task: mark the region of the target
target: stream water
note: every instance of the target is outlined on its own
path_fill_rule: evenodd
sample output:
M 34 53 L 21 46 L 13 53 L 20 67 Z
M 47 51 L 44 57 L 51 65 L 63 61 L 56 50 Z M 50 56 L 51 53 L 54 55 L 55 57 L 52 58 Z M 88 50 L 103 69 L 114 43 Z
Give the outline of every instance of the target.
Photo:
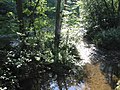
M 29 90 L 90 90 L 90 89 L 87 84 L 83 79 L 79 78 L 80 74 L 78 73 L 82 73 L 81 71 L 77 72 L 75 71 L 78 69 L 73 69 L 74 73 L 75 72 L 77 73 L 66 75 L 68 74 L 56 75 L 53 73 L 46 71 L 45 72 L 41 74 L 41 79 L 37 80 L 34 80 L 34 84 L 35 86 L 33 87 L 37 89 L 30 89 Z M 98 54 L 98 50 L 100 52 L 94 45 L 95 44 L 88 44 L 88 43 L 83 37 L 86 32 L 87 31 L 83 29 L 85 28 L 75 28 L 72 30 L 74 30 L 69 36 L 69 38 L 73 38 L 74 36 L 74 40 L 71 40 L 72 44 L 74 44 L 76 47 L 79 53 L 80 58 L 81 58 L 80 62 L 77 62 L 76 65 L 79 66 L 87 64 L 85 63 L 90 63 L 94 61 L 94 60 L 95 58 L 95 62 L 100 60 L 106 60 L 105 56 L 106 57 L 108 56 L 108 52 L 107 54 L 104 54 L 102 51 L 102 54 Z M 28 80 L 27 80 L 23 82 L 21 82 L 21 86 L 22 85 L 24 89 L 14 89 L 17 90 L 28 90 L 28 88 L 30 88 L 30 85 L 32 84 L 27 85 L 27 86 L 24 84 L 32 82 Z M 100 66 L 103 71 L 104 69 L 104 67 L 105 69 L 107 64 L 102 62 L 101 66 Z M 108 67 L 105 72 L 108 73 L 108 69 L 110 73 L 111 71 L 110 67 L 111 69 L 112 64 L 109 64 Z M 19 43 L 17 40 L 16 42 L 12 42 L 11 45 L 13 46 L 17 46 Z M 67 33 L 67 31 L 63 30 L 63 32 Z M 76 40 L 78 41 L 73 41 Z M 112 56 L 115 57 L 117 56 Z M 92 59 L 93 61 L 91 61 Z M 59 67 L 55 67 L 57 68 Z M 54 69 L 56 70 L 58 69 Z M 36 88 L 40 88 L 38 89 Z
M 114 75 L 116 80 L 116 76 L 119 76 L 120 74 L 120 72 L 118 72 L 118 69 L 120 69 L 120 65 L 118 63 L 120 62 L 118 62 L 120 57 L 120 53 L 117 51 L 118 52 L 114 51 L 111 51 L 103 49 L 100 49 L 96 48 L 94 44 L 89 43 L 89 41 L 87 41 L 84 37 L 85 33 L 86 35 L 86 30 L 83 28 L 78 28 L 80 29 L 75 28 L 72 30 L 74 30 L 70 36 L 68 37 L 74 37 L 76 41 L 78 38 L 78 41 L 77 42 L 73 40 L 72 42 L 76 47 L 79 53 L 79 55 L 82 60 L 78 63 L 75 64 L 78 65 L 85 65 L 87 63 L 92 64 L 90 63 L 94 64 L 92 63 L 98 63 L 100 64 L 100 68 L 101 70 L 104 74 L 106 78 L 106 79 L 110 85 L 114 88 L 116 88 L 113 86 L 115 86 L 117 79 L 114 83 Z M 88 88 L 89 87 L 84 84 L 86 83 L 82 83 L 83 86 L 86 87 L 87 87 L 87 90 L 91 89 L 89 88 Z M 83 90 L 85 89 L 81 87 L 81 90 Z
M 84 90 L 85 89 L 85 85 L 83 81 L 82 83 L 81 81 L 77 83 L 74 82 L 74 85 L 67 86 L 67 90 Z M 57 82 L 53 81 L 50 83 L 50 85 L 51 89 L 54 90 L 60 90 L 58 85 Z M 66 90 L 66 88 L 64 87 L 62 87 L 62 90 Z M 72 81 L 71 80 L 71 82 L 72 82 Z M 68 84 L 67 83 L 67 85 L 68 85 Z

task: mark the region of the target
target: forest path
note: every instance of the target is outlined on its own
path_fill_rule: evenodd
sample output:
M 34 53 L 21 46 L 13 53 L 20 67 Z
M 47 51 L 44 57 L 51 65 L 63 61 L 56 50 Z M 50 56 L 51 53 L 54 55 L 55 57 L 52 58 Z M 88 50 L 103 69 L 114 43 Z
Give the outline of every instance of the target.
M 110 86 L 107 82 L 105 77 L 101 71 L 100 68 L 99 64 L 93 64 L 95 65 L 91 64 L 86 64 L 85 68 L 87 76 L 86 80 L 87 84 L 90 89 L 91 90 L 112 90 Z

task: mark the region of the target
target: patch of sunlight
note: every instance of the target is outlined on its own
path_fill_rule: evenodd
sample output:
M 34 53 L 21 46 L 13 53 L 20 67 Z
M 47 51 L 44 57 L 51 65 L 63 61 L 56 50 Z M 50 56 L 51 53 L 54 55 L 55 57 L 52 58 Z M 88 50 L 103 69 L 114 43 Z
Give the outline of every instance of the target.
M 1 86 L 0 89 L 1 90 L 7 90 L 7 87 L 2 88 Z
M 91 60 L 90 59 L 91 53 L 94 53 L 93 48 L 95 47 L 90 47 L 89 49 L 87 45 L 82 39 L 81 42 L 76 44 L 76 46 L 78 50 L 80 56 L 82 60 L 82 61 L 79 63 L 83 65 L 87 63 L 91 63 Z
M 75 45 L 78 50 L 80 57 L 82 60 L 78 63 L 75 64 L 78 65 L 83 65 L 87 63 L 91 63 L 90 56 L 91 58 L 91 54 L 93 54 L 95 49 L 97 49 L 93 46 L 95 45 L 90 44 L 92 45 L 88 45 L 83 39 L 83 35 L 84 36 L 87 30 L 85 30 L 82 26 L 81 24 L 81 28 L 76 27 L 72 28 L 70 28 L 69 34 L 69 38 L 71 39 L 71 37 L 74 37 L 74 40 L 70 40 L 69 41 L 73 44 Z M 62 31 L 62 33 L 67 34 L 67 30 L 69 29 L 69 27 L 68 27 L 65 25 L 64 24 Z M 78 39 L 77 43 L 75 40 Z

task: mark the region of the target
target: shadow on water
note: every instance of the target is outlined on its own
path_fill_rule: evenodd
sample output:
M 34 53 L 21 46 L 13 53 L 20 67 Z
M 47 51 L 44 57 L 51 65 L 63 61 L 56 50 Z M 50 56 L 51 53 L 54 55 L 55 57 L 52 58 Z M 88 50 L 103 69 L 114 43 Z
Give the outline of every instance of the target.
M 79 51 L 82 53 L 84 53 L 82 57 L 84 58 L 82 59 L 86 59 L 82 61 L 86 62 L 90 63 L 89 62 L 94 64 L 99 63 L 100 63 L 100 68 L 104 75 L 105 75 L 106 79 L 113 89 L 114 88 L 116 87 L 116 84 L 120 78 L 120 59 L 119 61 L 120 55 L 120 51 L 111 50 L 107 50 L 102 48 L 99 48 L 97 47 L 88 40 L 86 38 L 82 38 L 84 39 L 80 42 L 81 46 L 78 46 Z
M 72 78 L 74 77 L 70 77 L 66 78 L 60 77 L 58 75 L 56 82 L 55 80 L 51 80 L 50 84 L 50 88 L 53 90 L 84 90 L 85 86 L 85 85 L 84 81 L 80 81 L 75 79 Z
M 44 70 L 39 72 L 41 73 L 39 74 L 34 71 L 33 70 L 32 74 L 28 75 L 30 76 L 28 78 L 27 76 L 23 78 L 23 77 L 21 77 L 22 79 L 19 80 L 16 85 L 17 85 L 14 90 L 84 90 L 86 86 L 85 87 L 85 83 L 83 79 L 83 72 L 79 67 L 70 69 L 68 70 L 65 69 L 68 67 L 66 67 L 61 66 L 60 68 L 60 64 L 54 67 L 54 65 L 50 66 L 49 65 L 49 70 Z M 78 71 L 79 69 L 79 73 Z M 88 88 L 87 90 L 89 90 Z M 35 75 L 32 75 L 33 74 Z M 39 76 L 36 76 L 37 75 Z
M 119 51 L 109 50 L 108 50 L 101 48 L 98 49 L 97 50 L 96 48 L 95 53 L 91 54 L 93 55 L 91 61 L 92 59 L 92 62 L 96 63 L 100 63 L 100 68 L 104 75 L 105 75 L 106 79 L 113 89 L 114 88 L 116 87 L 116 83 L 117 83 L 120 77 L 120 59 L 119 61 L 120 56 L 120 52 Z
M 28 64 L 32 67 L 30 68 L 22 68 L 15 69 L 14 66 L 11 75 L 12 76 L 8 79 L 3 79 L 6 77 L 0 76 L 0 85 L 3 85 L 1 84 L 1 80 L 7 87 L 10 87 L 6 89 L 1 89 L 1 86 L 0 86 L 0 90 L 84 90 L 85 86 L 85 82 L 83 81 L 83 77 L 84 73 L 81 69 L 80 67 L 69 68 L 69 67 L 59 63 L 55 64 L 45 64 L 47 65 L 39 64 L 34 64 L 37 62 L 31 62 L 31 64 Z M 11 72 L 10 70 L 9 72 Z M 37 66 L 34 66 L 35 65 Z M 33 67 L 35 68 L 32 68 Z M 25 70 L 26 69 L 28 70 Z
M 26 65 L 22 65 L 22 67 L 19 67 L 17 68 L 12 65 L 7 63 L 3 64 L 2 69 L 6 70 L 9 72 L 5 72 L 4 76 L 0 76 L 0 85 L 4 85 L 2 86 L 0 86 L 0 90 L 84 90 L 86 87 L 85 83 L 86 84 L 83 79 L 83 76 L 85 76 L 84 72 L 82 67 L 76 65 L 71 67 L 67 65 L 65 65 L 61 63 L 50 63 L 42 64 L 36 61 L 32 61 L 27 63 L 27 67 Z M 4 89 L 1 89 L 1 87 L 4 87 Z M 5 69 L 10 69 L 8 70 Z M 8 74 L 9 76 L 6 75 Z M 0 55 L 2 55 L 1 53 Z M 87 90 L 89 90 L 88 88 Z M 2 83 L 4 84 L 1 84 Z

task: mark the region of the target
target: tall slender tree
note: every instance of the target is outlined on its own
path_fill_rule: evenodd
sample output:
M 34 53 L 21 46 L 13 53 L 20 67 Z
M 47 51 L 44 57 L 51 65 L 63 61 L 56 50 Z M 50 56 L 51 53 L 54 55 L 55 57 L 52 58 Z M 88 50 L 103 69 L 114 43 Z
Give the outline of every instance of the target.
M 120 0 L 118 0 L 118 26 L 120 26 Z
M 22 0 L 16 0 L 16 6 L 17 12 L 19 23 L 19 27 L 20 33 L 23 33 L 24 31 L 24 26 L 23 13 L 22 4 Z
M 57 0 L 56 13 L 56 17 L 55 30 L 55 38 L 54 42 L 55 54 L 54 58 L 55 62 L 58 62 L 59 60 L 59 45 L 60 41 L 61 27 L 61 0 Z

